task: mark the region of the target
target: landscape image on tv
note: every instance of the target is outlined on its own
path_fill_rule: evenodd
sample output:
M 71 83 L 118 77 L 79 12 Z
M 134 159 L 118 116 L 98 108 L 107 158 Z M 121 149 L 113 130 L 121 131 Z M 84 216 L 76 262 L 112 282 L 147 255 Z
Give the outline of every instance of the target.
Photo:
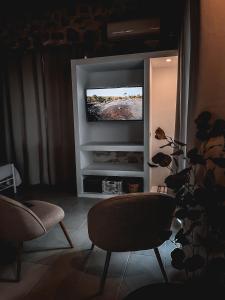
M 118 88 L 109 88 L 87 89 L 86 92 L 87 121 L 115 120 L 143 120 L 143 102 L 142 87 L 120 87 Z

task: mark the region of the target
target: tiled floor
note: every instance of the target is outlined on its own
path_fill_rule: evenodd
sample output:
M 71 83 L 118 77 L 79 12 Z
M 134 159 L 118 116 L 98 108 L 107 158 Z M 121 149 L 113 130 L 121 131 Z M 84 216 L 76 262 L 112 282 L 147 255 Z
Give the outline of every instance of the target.
M 0 300 L 15 300 L 19 299 L 30 300 L 50 300 L 95 299 L 118 300 L 123 299 L 131 292 L 147 284 L 164 282 L 155 256 L 153 250 L 145 251 L 121 253 L 113 253 L 111 258 L 110 265 L 104 292 L 101 296 L 96 295 L 105 259 L 105 252 L 97 247 L 91 252 L 89 251 L 91 243 L 88 237 L 86 218 L 88 211 L 92 205 L 101 200 L 93 199 L 77 199 L 74 195 L 57 192 L 35 192 L 28 192 L 25 199 L 39 199 L 48 201 L 61 206 L 65 212 L 65 218 L 64 222 L 74 243 L 75 249 L 68 249 L 68 244 L 59 226 L 57 226 L 44 236 L 40 238 L 25 243 L 24 248 L 22 271 L 22 280 L 18 283 L 0 283 Z M 159 248 L 164 265 L 170 281 L 182 280 L 184 274 L 172 268 L 170 264 L 170 253 L 174 246 L 171 241 L 167 241 Z M 10 265 L 5 268 L 1 268 L 1 276 L 13 276 L 13 266 Z

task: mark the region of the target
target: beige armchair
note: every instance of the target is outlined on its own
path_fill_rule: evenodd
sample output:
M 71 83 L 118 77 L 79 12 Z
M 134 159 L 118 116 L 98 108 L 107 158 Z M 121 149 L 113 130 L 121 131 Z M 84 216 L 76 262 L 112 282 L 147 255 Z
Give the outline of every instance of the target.
M 89 210 L 88 217 L 88 227 L 89 237 L 92 242 L 92 250 L 95 245 L 107 251 L 106 259 L 104 269 L 101 279 L 99 293 L 103 291 L 109 265 L 111 254 L 111 252 L 119 252 L 145 250 L 153 248 L 165 281 L 168 282 L 168 278 L 163 265 L 158 248 L 161 245 L 170 237 L 171 233 L 170 229 L 175 208 L 175 198 L 169 195 L 160 193 L 135 193 L 133 194 L 129 194 L 117 196 L 101 201 L 96 204 Z
M 21 254 L 23 246 L 23 241 L 28 241 L 34 239 L 43 235 L 47 232 L 54 226 L 59 223 L 68 241 L 71 248 L 73 248 L 73 244 L 70 238 L 62 221 L 64 217 L 64 213 L 63 209 L 58 206 L 42 201 L 34 200 L 26 202 L 25 201 L 25 205 L 19 202 L 7 197 L 0 195 L 0 239 L 3 239 L 11 241 L 15 241 L 17 244 L 17 273 L 16 280 L 19 281 L 20 279 L 21 267 Z

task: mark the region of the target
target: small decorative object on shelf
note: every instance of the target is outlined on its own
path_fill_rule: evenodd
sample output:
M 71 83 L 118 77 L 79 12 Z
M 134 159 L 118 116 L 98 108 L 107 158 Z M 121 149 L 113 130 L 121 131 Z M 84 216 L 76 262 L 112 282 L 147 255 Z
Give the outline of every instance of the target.
M 140 186 L 140 184 L 138 183 L 128 183 L 128 192 L 131 193 L 135 193 L 139 192 Z
M 113 180 L 110 178 L 106 177 L 102 182 L 102 192 L 105 194 L 122 194 L 123 190 L 123 182 L 122 180 L 118 180 L 114 179 Z
M 195 123 L 197 128 L 196 137 L 196 147 L 187 151 L 185 144 L 170 137 L 159 127 L 155 132 L 155 138 L 166 142 L 160 146 L 160 151 L 152 157 L 152 162 L 148 163 L 151 168 L 161 167 L 170 168 L 171 174 L 165 178 L 165 183 L 168 189 L 173 192 L 176 198 L 177 206 L 175 217 L 181 221 L 182 226 L 175 235 L 173 242 L 176 246 L 171 255 L 173 267 L 180 270 L 185 270 L 188 279 L 204 279 L 211 283 L 224 284 L 225 280 L 225 261 L 224 257 L 225 241 L 225 152 L 225 120 L 221 119 L 214 120 L 210 112 L 204 111 L 196 118 Z M 181 170 L 180 165 L 181 160 L 186 160 L 186 167 Z M 164 147 L 171 149 L 170 155 L 163 152 Z

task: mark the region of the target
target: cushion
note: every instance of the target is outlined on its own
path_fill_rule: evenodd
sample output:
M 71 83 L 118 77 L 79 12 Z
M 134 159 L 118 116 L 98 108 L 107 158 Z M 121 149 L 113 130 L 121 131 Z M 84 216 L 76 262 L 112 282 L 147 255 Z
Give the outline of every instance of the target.
M 64 212 L 62 208 L 56 205 L 43 201 L 36 200 L 33 200 L 26 202 L 26 205 L 29 205 L 30 210 L 31 210 L 39 217 L 46 229 L 48 231 L 50 228 L 58 223 L 63 220 L 64 216 Z

